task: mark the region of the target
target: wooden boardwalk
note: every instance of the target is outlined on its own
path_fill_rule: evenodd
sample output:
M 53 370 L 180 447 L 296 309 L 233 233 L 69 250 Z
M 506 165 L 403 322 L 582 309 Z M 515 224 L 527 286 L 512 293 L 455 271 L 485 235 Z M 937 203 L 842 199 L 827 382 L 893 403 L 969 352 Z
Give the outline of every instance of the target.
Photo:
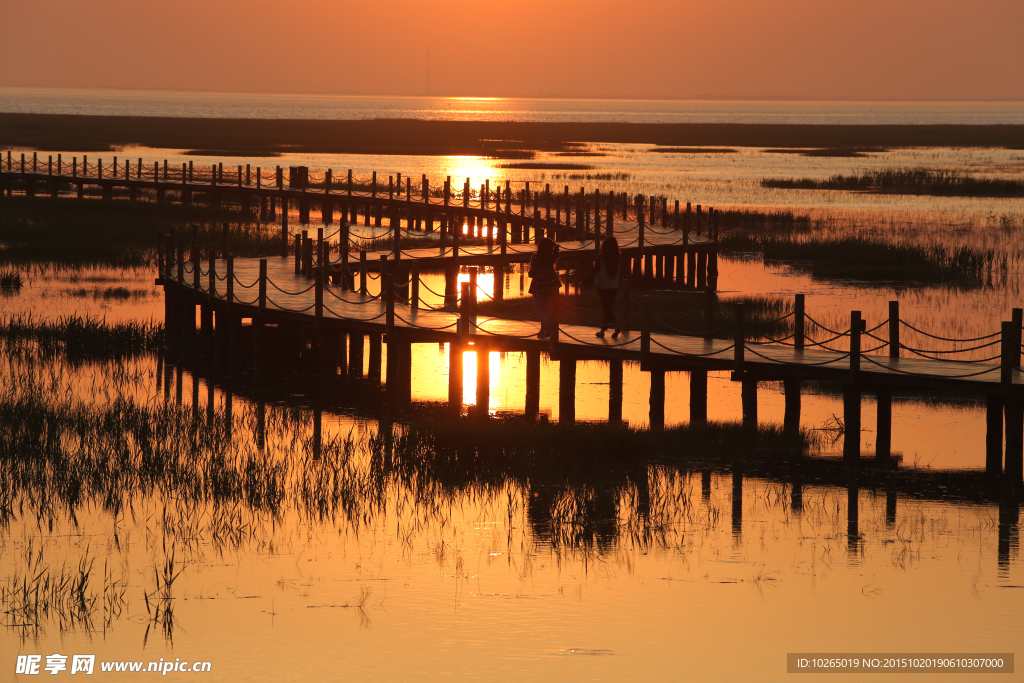
M 735 341 L 655 333 L 649 333 L 649 352 L 641 351 L 642 331 L 625 332 L 619 339 L 597 338 L 593 326 L 561 324 L 558 342 L 535 339 L 540 324 L 532 320 L 518 320 L 478 316 L 465 334 L 456 329 L 463 310 L 432 310 L 397 301 L 393 304 L 395 331 L 429 342 L 463 339 L 501 349 L 548 350 L 556 343 L 558 355 L 571 355 L 579 359 L 593 358 L 641 361 L 644 354 L 651 363 L 670 369 L 738 370 L 767 379 L 850 379 L 850 354 L 846 352 L 746 342 L 741 366 L 737 368 Z M 1000 365 L 863 354 L 857 376 L 864 382 L 926 388 L 964 388 L 985 392 L 1003 385 L 1024 386 L 1024 374 L 1018 366 L 1010 370 L 1008 383 L 1002 378 Z M 272 315 L 315 317 L 316 284 L 295 271 L 292 258 L 267 259 L 268 290 L 265 312 Z M 328 284 L 324 285 L 322 320 L 368 331 L 387 332 L 385 318 L 387 306 L 382 297 L 366 295 Z M 234 258 L 234 274 L 238 281 L 234 289 L 235 302 L 243 318 L 258 314 L 259 259 Z M 221 282 L 215 299 L 224 302 L 226 294 Z M 215 268 L 220 273 L 227 273 L 224 261 L 219 259 Z M 200 290 L 208 291 L 206 272 Z
M 850 327 L 834 335 L 835 351 L 805 339 L 802 303 L 792 315 L 795 333 L 777 343 L 752 343 L 741 305 L 733 310 L 730 340 L 651 332 L 652 311 L 647 303 L 618 339 L 595 337 L 594 328 L 561 322 L 550 339 L 538 339 L 536 321 L 478 316 L 474 291 L 457 292 L 459 269 L 484 266 L 499 272 L 508 264 L 529 261 L 541 236 L 557 240 L 567 261 L 593 262 L 600 239 L 614 233 L 623 249 L 626 277 L 669 282 L 678 287 L 713 293 L 717 288 L 717 236 L 713 210 L 670 207 L 665 199 L 564 188 L 564 192 L 489 187 L 453 189 L 450 177 L 441 190 L 430 188 L 424 175 L 415 191 L 409 178 L 389 178 L 387 184 L 336 177 L 328 169 L 318 177 L 300 166 L 290 169 L 287 186 L 280 166 L 268 176 L 259 169 L 213 167 L 205 174 L 185 165 L 179 170 L 164 166 L 81 164 L 74 158 L 70 167 L 63 160 L 13 159 L 10 153 L 0 164 L 0 182 L 9 195 L 16 186 L 28 196 L 47 186 L 54 197 L 69 186 L 81 198 L 86 186 L 98 186 L 107 200 L 118 190 L 134 200 L 146 192 L 163 202 L 170 193 L 186 204 L 196 197 L 215 205 L 232 196 L 245 210 L 256 202 L 261 215 L 275 216 L 275 204 L 281 203 L 281 258 L 199 261 L 199 245 L 186 255 L 182 239 L 162 241 L 160 282 L 165 288 L 167 326 L 173 334 L 195 333 L 197 307 L 201 312 L 200 331 L 213 337 L 229 365 L 238 366 L 243 347 L 250 350 L 254 378 L 266 370 L 271 339 L 280 353 L 314 354 L 320 373 L 338 370 L 333 341 L 344 335 L 370 339 L 371 371 L 380 374 L 381 342 L 387 341 L 387 389 L 397 403 L 409 400 L 408 345 L 427 341 L 450 344 L 450 400 L 461 408 L 461 352 L 463 347 L 524 351 L 527 355 L 527 411 L 535 410 L 540 353 L 560 361 L 559 421 L 573 422 L 577 360 L 604 359 L 610 365 L 609 419 L 621 419 L 622 362 L 638 362 L 651 378 L 651 427 L 658 430 L 664 423 L 664 374 L 684 370 L 691 376 L 691 421 L 707 420 L 707 372 L 727 370 L 741 383 L 744 422 L 757 425 L 757 382 L 780 379 L 785 385 L 787 428 L 799 424 L 801 380 L 840 380 L 844 387 L 845 454 L 852 459 L 860 456 L 860 404 L 864 390 L 876 393 L 878 409 L 877 455 L 887 458 L 891 436 L 891 390 L 898 387 L 980 392 L 988 398 L 987 470 L 1003 472 L 1004 427 L 1006 477 L 1019 485 L 1024 451 L 1024 377 L 1021 372 L 1022 311 L 1018 308 L 1000 330 L 974 340 L 932 339 L 954 343 L 953 350 L 917 350 L 900 343 L 901 320 L 890 313 L 888 341 L 863 328 L 858 312 L 851 312 Z M 447 273 L 443 306 L 419 306 L 419 271 L 437 270 Z M 340 227 L 291 232 L 289 206 L 298 206 L 300 224 L 308 223 L 313 204 L 320 206 L 322 223 Z M 997 363 L 952 360 L 965 343 L 974 350 L 998 346 Z M 390 241 L 390 249 L 365 250 L 357 227 L 361 219 L 377 246 Z M 485 364 L 478 376 L 478 405 L 486 405 L 489 380 Z M 867 337 L 888 347 L 886 356 L 860 352 Z M 411 236 L 438 236 L 437 245 L 407 247 Z M 369 296 L 368 281 L 376 276 L 384 282 L 379 296 Z
M 351 169 L 343 179 L 327 170 L 317 176 L 304 167 L 292 167 L 288 179 L 280 166 L 268 174 L 248 166 L 225 171 L 222 163 L 204 171 L 185 164 L 180 170 L 156 163 L 152 166 L 115 161 L 104 166 L 102 159 L 64 162 L 62 156 L 14 160 L 10 151 L 0 161 L 0 183 L 9 196 L 16 186 L 29 197 L 47 188 L 54 198 L 65 188 L 84 198 L 86 187 L 99 188 L 104 199 L 112 199 L 118 190 L 134 201 L 148 195 L 160 203 L 172 197 L 185 204 L 202 201 L 218 207 L 229 197 L 246 211 L 255 204 L 262 216 L 281 220 L 282 255 L 291 250 L 295 239 L 303 239 L 299 249 L 309 249 L 315 235 L 289 229 L 290 207 L 298 207 L 299 228 L 309 224 L 311 205 L 318 205 L 323 225 L 341 224 L 336 233 L 318 236 L 340 251 L 339 259 L 354 262 L 367 237 L 358 235 L 360 218 L 364 228 L 387 228 L 393 247 L 386 252 L 394 261 L 406 256 L 425 268 L 441 268 L 456 260 L 459 264 L 485 266 L 528 261 L 542 236 L 558 240 L 566 257 L 596 249 L 601 238 L 615 234 L 634 274 L 675 282 L 679 287 L 702 290 L 717 289 L 717 235 L 712 210 L 676 202 L 672 208 L 664 198 L 636 196 L 583 188 L 573 193 L 567 184 L 562 191 L 531 189 L 529 181 L 513 192 L 510 181 L 502 188 L 485 183 L 478 190 L 467 183 L 458 192 L 448 178 L 440 189 L 430 187 L 425 175 L 414 189 L 410 179 L 389 177 L 386 187 L 373 173 L 371 181 L 354 180 Z M 438 236 L 438 247 L 401 248 L 402 240 Z M 375 270 L 382 251 L 368 251 L 366 269 Z
M 737 306 L 731 340 L 650 332 L 650 310 L 642 311 L 619 338 L 596 338 L 594 326 L 559 323 L 550 339 L 538 339 L 539 324 L 533 320 L 490 317 L 477 314 L 474 298 L 467 283 L 456 305 L 419 306 L 418 280 L 402 280 L 404 271 L 385 266 L 379 276 L 381 294 L 373 295 L 297 274 L 295 258 L 239 259 L 212 261 L 215 283 L 211 289 L 209 265 L 196 276 L 184 262 L 178 271 L 166 265 L 159 281 L 166 287 L 168 327 L 175 331 L 195 329 L 196 307 L 202 309 L 202 326 L 211 336 L 228 324 L 235 331 L 221 337 L 241 339 L 242 319 L 251 320 L 253 369 L 260 368 L 266 344 L 259 341 L 267 328 L 296 329 L 308 339 L 300 347 L 315 351 L 328 374 L 337 371 L 338 359 L 323 361 L 324 350 L 336 347 L 338 338 L 357 339 L 360 355 L 364 336 L 371 338 L 371 368 L 381 363 L 380 342 L 387 341 L 387 390 L 399 404 L 408 399 L 411 381 L 407 364 L 412 343 L 448 343 L 450 354 L 450 400 L 462 406 L 461 350 L 467 348 L 524 352 L 527 356 L 527 411 L 534 410 L 541 352 L 559 361 L 559 420 L 574 421 L 576 362 L 584 360 L 606 360 L 610 367 L 610 419 L 621 419 L 622 362 L 638 362 L 651 378 L 651 428 L 664 425 L 665 372 L 687 371 L 691 379 L 691 420 L 707 420 L 707 371 L 731 371 L 733 379 L 742 383 L 743 420 L 752 426 L 757 424 L 757 383 L 781 380 L 785 385 L 787 426 L 799 425 L 800 381 L 819 379 L 844 383 L 845 454 L 853 459 L 860 456 L 861 399 L 864 392 L 876 393 L 878 408 L 877 454 L 887 457 L 891 440 L 891 391 L 898 387 L 979 392 L 989 397 L 989 431 L 986 441 L 987 470 L 1003 472 L 1003 434 L 1005 414 L 1005 472 L 1011 481 L 1020 481 L 1024 443 L 1024 374 L 1020 370 L 1021 334 L 1020 311 L 985 343 L 1001 347 L 1000 364 L 899 357 L 898 321 L 886 355 L 860 353 L 861 341 L 873 331 L 863 329 L 855 312 L 845 336 L 846 350 L 813 349 L 813 343 L 756 343 L 748 341 L 741 306 Z M 478 378 L 478 405 L 487 405 L 489 379 L 485 370 Z M 347 363 L 362 368 L 362 358 Z

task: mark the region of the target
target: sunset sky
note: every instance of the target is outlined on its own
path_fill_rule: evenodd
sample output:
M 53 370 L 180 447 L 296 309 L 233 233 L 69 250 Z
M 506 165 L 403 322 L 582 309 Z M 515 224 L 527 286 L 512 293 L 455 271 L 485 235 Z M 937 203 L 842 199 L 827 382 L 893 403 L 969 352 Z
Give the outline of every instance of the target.
M 524 0 L 500 3 L 476 3 L 465 0 L 365 2 L 326 0 L 180 0 L 176 2 L 43 0 L 0 3 L 5 57 L 0 63 L 0 85 L 341 94 L 699 99 L 703 98 L 1024 100 L 1024 2 L 1020 0 L 865 0 L 861 2 L 823 2 L 819 0 Z M 427 50 L 430 54 L 430 93 L 427 89 Z

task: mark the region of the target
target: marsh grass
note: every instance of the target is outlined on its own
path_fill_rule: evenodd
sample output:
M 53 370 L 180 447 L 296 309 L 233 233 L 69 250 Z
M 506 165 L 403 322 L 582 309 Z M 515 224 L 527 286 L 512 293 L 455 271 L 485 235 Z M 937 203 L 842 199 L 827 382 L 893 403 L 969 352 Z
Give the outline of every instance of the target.
M 889 242 L 872 236 L 815 234 L 802 236 L 749 232 L 732 232 L 721 237 L 722 253 L 761 252 L 765 261 L 783 261 L 816 277 L 882 281 L 941 283 L 974 287 L 982 286 L 994 274 L 1006 276 L 1012 260 L 1006 255 L 967 246 L 949 247 L 936 243 L 927 245 Z
M 1008 196 L 1024 196 L 1024 182 L 1016 180 L 982 178 L 957 170 L 930 170 L 922 168 L 871 170 L 859 175 L 835 174 L 825 180 L 806 178 L 797 179 L 763 178 L 760 185 L 765 188 L 864 191 L 910 194 L 927 194 L 949 196 L 999 197 Z
M 585 164 L 562 162 L 516 162 L 498 165 L 500 169 L 523 170 L 561 170 L 584 171 L 594 170 L 594 166 Z
M 30 316 L 8 316 L 0 319 L 0 339 L 14 346 L 33 343 L 40 354 L 48 358 L 61 353 L 73 362 L 89 359 L 116 360 L 136 357 L 155 351 L 163 346 L 165 334 L 163 325 L 155 322 L 124 321 L 112 324 L 102 319 L 73 315 L 50 319 L 37 319 Z
M 239 212 L 224 208 L 153 203 L 141 201 L 129 202 L 40 197 L 31 198 L 15 196 L 0 199 L 0 263 L 50 263 L 74 267 L 105 266 L 128 268 L 149 266 L 155 263 L 157 231 L 167 234 L 174 228 L 187 240 L 190 225 L 200 225 L 201 240 L 217 240 L 224 222 L 236 224 L 242 217 Z M 240 255 L 263 255 L 280 251 L 279 232 L 277 242 L 257 227 L 249 226 L 233 230 L 233 250 Z
M 152 290 L 144 289 L 129 289 L 125 287 L 106 287 L 104 288 L 94 287 L 92 288 L 79 288 L 67 291 L 67 295 L 74 298 L 89 298 L 106 301 L 115 300 L 122 301 L 142 299 L 150 296 Z
M 0 291 L 7 293 L 19 293 L 23 286 L 23 281 L 20 272 L 16 270 L 5 270 L 0 273 Z
M 105 632 L 125 608 L 127 586 L 123 575 L 115 576 L 112 569 L 104 562 L 102 576 L 96 576 L 96 558 L 91 556 L 88 548 L 79 556 L 77 564 L 68 565 L 66 561 L 51 562 L 48 551 L 43 544 L 35 546 L 30 542 L 24 548 L 22 556 L 12 563 L 13 573 L 5 576 L 0 575 L 0 623 L 18 634 L 22 640 L 35 639 L 43 634 L 48 623 L 55 621 L 61 634 L 77 630 L 94 631 L 99 626 Z

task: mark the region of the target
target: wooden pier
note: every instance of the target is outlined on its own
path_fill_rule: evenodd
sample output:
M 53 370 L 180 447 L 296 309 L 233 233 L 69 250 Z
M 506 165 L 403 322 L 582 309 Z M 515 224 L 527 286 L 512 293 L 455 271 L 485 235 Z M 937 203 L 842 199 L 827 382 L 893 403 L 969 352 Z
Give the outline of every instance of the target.
M 709 327 L 697 334 L 652 333 L 652 323 L 680 312 L 652 310 L 647 296 L 624 321 L 628 331 L 618 339 L 594 337 L 594 328 L 556 319 L 550 340 L 537 339 L 537 322 L 479 315 L 475 286 L 459 282 L 459 270 L 489 268 L 500 274 L 508 264 L 528 261 L 541 237 L 548 236 L 561 243 L 563 257 L 581 264 L 594 263 L 600 238 L 611 233 L 620 239 L 630 280 L 655 280 L 680 288 L 713 293 L 717 288 L 717 236 L 713 213 L 657 199 L 591 191 L 563 191 L 479 187 L 454 192 L 450 180 L 434 191 L 422 177 L 415 195 L 410 178 L 355 183 L 351 172 L 339 182 L 328 169 L 317 179 L 302 167 L 290 169 L 287 188 L 282 168 L 276 168 L 268 185 L 261 169 L 211 167 L 205 177 L 190 167 L 96 164 L 33 159 L 8 155 L 0 165 L 0 181 L 9 195 L 16 184 L 29 196 L 45 186 L 55 195 L 64 185 L 81 197 L 87 185 L 99 185 L 105 198 L 126 190 L 131 200 L 147 190 L 160 202 L 175 191 L 183 203 L 202 196 L 215 205 L 232 194 L 242 207 L 282 203 L 281 256 L 267 259 L 231 258 L 227 237 L 217 258 L 201 259 L 198 241 L 161 236 L 158 284 L 164 286 L 167 328 L 174 335 L 207 339 L 216 363 L 235 376 L 246 370 L 258 384 L 271 366 L 302 358 L 322 378 L 362 373 L 364 341 L 369 338 L 369 378 L 384 381 L 390 403 L 399 408 L 411 402 L 411 343 L 447 343 L 450 352 L 449 399 L 453 411 L 462 411 L 462 351 L 519 351 L 526 354 L 526 412 L 537 414 L 541 353 L 559 362 L 559 421 L 568 425 L 575 421 L 576 362 L 598 359 L 609 363 L 609 420 L 622 420 L 622 362 L 637 362 L 650 376 L 650 425 L 655 430 L 664 428 L 665 372 L 688 372 L 690 383 L 690 421 L 707 421 L 707 372 L 728 370 L 741 385 L 743 421 L 752 428 L 757 425 L 758 383 L 781 380 L 785 388 L 785 429 L 799 428 L 802 380 L 836 380 L 844 386 L 844 456 L 850 463 L 861 459 L 860 422 L 863 393 L 875 393 L 878 409 L 877 459 L 890 458 L 892 390 L 899 388 L 968 391 L 987 397 L 986 470 L 1016 489 L 1021 485 L 1024 448 L 1024 376 L 1021 372 L 1022 311 L 1017 308 L 997 332 L 974 339 L 952 339 L 911 328 L 947 348 L 915 348 L 900 341 L 907 326 L 894 301 L 888 319 L 869 328 L 858 311 L 851 312 L 849 326 L 820 341 L 804 334 L 808 318 L 799 294 L 791 313 L 793 333 L 778 340 L 759 332 L 739 303 L 729 308 L 728 339 Z M 313 202 L 319 202 L 324 225 L 339 221 L 335 235 L 290 232 L 286 206 L 297 203 L 302 221 Z M 437 269 L 446 273 L 442 305 L 427 305 L 420 295 L 421 271 Z M 367 251 L 352 230 L 361 218 L 365 227 L 386 228 L 387 250 Z M 402 237 L 412 234 L 438 234 L 437 247 L 405 248 Z M 477 405 L 487 406 L 489 379 L 485 363 L 478 374 Z M 993 350 L 985 360 L 954 360 L 971 351 Z M 379 279 L 378 294 L 369 294 L 373 279 Z
M 996 347 L 999 362 L 935 360 L 941 350 L 917 350 L 900 343 L 899 306 L 893 306 L 890 319 L 868 329 L 855 310 L 848 327 L 823 342 L 806 337 L 802 296 L 798 296 L 792 315 L 794 333 L 776 343 L 753 343 L 747 337 L 757 334 L 745 320 L 742 304 L 732 306 L 731 338 L 650 332 L 652 320 L 660 314 L 650 309 L 648 296 L 619 339 L 594 337 L 594 327 L 557 321 L 550 339 L 537 339 L 537 322 L 479 315 L 473 287 L 464 282 L 457 300 L 450 305 L 428 306 L 416 295 L 418 275 L 406 280 L 410 256 L 397 263 L 385 257 L 376 260 L 380 291 L 372 296 L 367 285 L 374 275 L 369 269 L 352 273 L 355 289 L 333 284 L 324 275 L 332 270 L 315 268 L 312 280 L 296 269 L 294 258 L 210 260 L 206 263 L 186 261 L 167 251 L 157 282 L 165 287 L 167 326 L 172 333 L 194 335 L 199 310 L 200 331 L 232 374 L 247 366 L 258 383 L 271 358 L 304 357 L 317 375 L 362 374 L 364 338 L 370 337 L 370 377 L 384 379 L 389 401 L 399 408 L 409 403 L 411 394 L 411 343 L 449 344 L 449 400 L 452 411 L 462 411 L 462 351 L 518 351 L 526 354 L 526 412 L 536 414 L 541 353 L 559 362 L 559 422 L 574 423 L 576 362 L 597 359 L 609 362 L 609 420 L 622 419 L 622 362 L 637 362 L 650 376 L 650 428 L 664 427 L 665 372 L 689 372 L 691 393 L 690 420 L 696 423 L 707 420 L 707 372 L 728 370 L 742 385 L 743 423 L 756 427 L 758 383 L 781 380 L 785 388 L 785 429 L 797 429 L 800 417 L 800 383 L 804 380 L 839 380 L 844 386 L 844 456 L 852 462 L 861 458 L 860 423 L 862 394 L 876 394 L 879 424 L 875 458 L 890 457 L 892 391 L 897 388 L 950 389 L 987 395 L 989 426 L 986 442 L 986 469 L 991 473 L 1004 473 L 1007 481 L 1020 482 L 1024 435 L 1024 375 L 1021 371 L 1021 309 L 1016 309 L 1000 331 L 974 341 L 975 348 Z M 478 373 L 477 405 L 487 406 L 490 379 L 485 369 Z M 882 348 L 883 354 L 862 352 L 865 339 Z M 387 343 L 386 365 L 381 367 L 381 343 Z M 346 360 L 338 354 L 345 348 L 353 355 Z
M 561 191 L 546 184 L 542 190 L 526 181 L 513 192 L 510 181 L 493 189 L 488 182 L 475 189 L 468 180 L 458 189 L 448 177 L 441 187 L 431 187 L 425 174 L 415 183 L 399 174 L 388 177 L 386 186 L 375 171 L 369 179 L 356 179 L 350 169 L 344 177 L 328 170 L 313 174 L 305 167 L 275 168 L 269 172 L 248 165 L 225 169 L 223 163 L 200 169 L 189 163 L 175 169 L 155 161 L 151 166 L 114 158 L 112 163 L 75 157 L 67 164 L 61 155 L 15 159 L 10 151 L 0 161 L 0 187 L 10 196 L 16 187 L 28 197 L 46 191 L 55 198 L 64 190 L 81 199 L 93 187 L 108 201 L 120 192 L 132 201 L 147 196 L 159 202 L 175 200 L 183 204 L 202 202 L 218 207 L 230 200 L 247 212 L 257 206 L 261 216 L 281 218 L 281 255 L 288 253 L 296 236 L 289 228 L 289 207 L 298 207 L 299 224 L 308 224 L 312 207 L 318 206 L 323 225 L 341 224 L 335 243 L 346 259 L 355 236 L 350 227 L 386 228 L 392 237 L 391 258 L 402 259 L 402 238 L 435 234 L 448 249 L 437 249 L 432 259 L 425 249 L 409 255 L 423 268 L 527 262 L 537 241 L 546 236 L 561 243 L 566 256 L 575 251 L 595 250 L 604 235 L 616 235 L 633 276 L 672 282 L 679 287 L 704 291 L 717 289 L 717 236 L 713 209 L 676 202 L 670 207 L 666 199 L 564 186 Z M 370 254 L 369 269 L 377 268 L 376 254 Z M 483 245 L 472 246 L 467 238 Z

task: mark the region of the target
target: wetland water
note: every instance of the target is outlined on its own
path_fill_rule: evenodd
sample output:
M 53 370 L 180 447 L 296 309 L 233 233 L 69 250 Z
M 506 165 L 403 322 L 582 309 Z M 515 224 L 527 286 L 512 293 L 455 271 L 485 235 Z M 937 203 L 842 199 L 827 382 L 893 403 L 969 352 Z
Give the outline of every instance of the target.
M 786 652 L 1013 652 L 1021 640 L 1022 582 L 1016 506 L 935 480 L 947 471 L 984 468 L 985 404 L 970 396 L 895 397 L 892 445 L 910 479 L 880 479 L 852 488 L 814 466 L 772 469 L 773 453 L 738 444 L 732 452 L 620 452 L 593 460 L 570 445 L 558 453 L 476 451 L 446 432 L 382 422 L 372 402 L 341 389 L 325 402 L 318 458 L 314 454 L 312 395 L 293 389 L 262 399 L 149 354 L 108 361 L 40 354 L 33 345 L 6 341 L 3 361 L 0 520 L 1 678 L 8 679 L 17 654 L 96 654 L 98 661 L 210 660 L 209 680 L 769 680 L 785 680 Z M 1020 179 L 1024 153 L 1012 150 L 893 150 L 856 158 L 820 158 L 741 148 L 733 154 L 652 154 L 646 145 L 603 145 L 586 170 L 503 170 L 499 161 L 475 158 L 287 155 L 278 159 L 236 159 L 254 166 L 294 165 L 443 178 L 583 185 L 687 199 L 706 206 L 792 209 L 835 218 L 820 230 L 874 232 L 890 239 L 997 249 L 1012 260 L 989 284 L 973 287 L 815 279 L 789 266 L 739 256 L 720 261 L 721 297 L 806 294 L 809 315 L 837 328 L 855 307 L 873 324 L 885 317 L 889 299 L 900 298 L 903 317 L 921 327 L 963 337 L 989 333 L 1019 304 L 1019 257 L 1024 201 L 761 189 L 762 176 L 818 177 L 895 166 L 924 165 Z M 164 305 L 151 270 L 59 269 L 23 267 L 24 289 L 0 299 L 3 315 L 104 317 L 108 322 L 160 320 Z M 842 394 L 823 385 L 804 394 L 801 426 L 819 435 L 810 457 L 828 466 L 835 451 L 826 426 L 842 409 Z M 523 411 L 525 359 L 514 353 L 489 355 L 493 414 Z M 436 345 L 413 346 L 413 401 L 441 401 L 447 398 L 447 351 Z M 580 363 L 576 419 L 601 421 L 607 416 L 607 366 Z M 740 388 L 723 373 L 709 378 L 709 420 L 740 420 Z M 641 428 L 647 421 L 647 375 L 625 366 L 623 417 Z M 666 423 L 688 423 L 687 376 L 674 372 L 667 377 Z M 540 411 L 557 422 L 557 363 L 543 360 Z M 759 421 L 782 424 L 782 390 L 769 385 L 760 392 Z M 163 150 L 125 149 L 121 157 L 206 163 L 214 160 Z M 874 409 L 866 394 L 862 443 L 868 460 L 873 447 Z M 475 353 L 465 354 L 465 404 L 475 402 Z M 46 580 L 65 586 L 85 574 L 81 590 L 46 593 Z M 520 294 L 520 272 L 506 276 L 507 297 Z M 480 278 L 481 296 L 488 296 L 494 281 L 488 272 Z M 424 283 L 441 292 L 442 277 L 426 273 Z M 585 175 L 628 174 L 609 181 Z

